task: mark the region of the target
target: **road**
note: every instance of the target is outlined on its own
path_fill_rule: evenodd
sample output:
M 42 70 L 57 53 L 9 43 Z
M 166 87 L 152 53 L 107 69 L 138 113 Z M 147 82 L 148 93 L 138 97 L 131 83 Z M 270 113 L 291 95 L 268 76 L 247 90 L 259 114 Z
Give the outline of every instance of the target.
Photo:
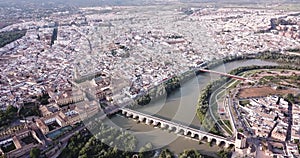
M 228 86 L 226 85 L 231 82 L 231 80 L 227 82 L 220 87 L 212 93 L 210 98 L 209 105 L 209 110 L 210 114 L 216 123 L 222 130 L 226 132 L 226 130 L 222 127 L 218 121 L 218 119 L 214 116 L 212 108 L 213 104 L 211 103 L 213 103 L 213 99 L 215 99 L 216 100 L 215 102 L 217 103 L 217 98 L 218 94 L 216 96 L 215 93 L 217 93 L 219 90 L 220 92 L 218 93 L 221 93 L 221 92 L 226 90 L 226 87 L 224 90 L 220 90 L 222 89 L 226 86 L 227 87 L 231 86 L 234 82 L 232 83 Z M 229 103 L 229 102 L 228 100 L 228 105 L 226 106 L 230 109 L 230 106 L 233 105 Z M 234 132 L 233 130 L 233 134 L 236 130 L 235 127 L 237 125 L 233 124 Z M 230 110 L 229 110 L 230 116 L 230 117 L 234 117 L 230 115 L 232 115 Z M 231 99 L 227 99 L 229 100 Z M 224 125 L 226 125 L 225 123 Z

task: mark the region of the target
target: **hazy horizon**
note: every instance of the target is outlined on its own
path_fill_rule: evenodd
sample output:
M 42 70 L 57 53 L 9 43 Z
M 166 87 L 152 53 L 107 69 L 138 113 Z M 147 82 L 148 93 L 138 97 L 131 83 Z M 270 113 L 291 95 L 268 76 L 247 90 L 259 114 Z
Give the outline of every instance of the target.
M 31 4 L 39 6 L 43 6 L 59 4 L 63 4 L 67 6 L 79 7 L 98 6 L 104 6 L 131 5 L 143 5 L 162 4 L 168 4 L 176 2 L 185 3 L 205 3 L 209 2 L 221 4 L 232 3 L 253 4 L 262 4 L 269 3 L 267 4 L 278 3 L 300 3 L 299 1 L 295 0 L 62 0 L 64 1 L 58 0 L 0 0 L 0 6 L 4 7 L 7 6 L 19 6 L 19 7 L 25 4 L 27 5 L 31 5 Z

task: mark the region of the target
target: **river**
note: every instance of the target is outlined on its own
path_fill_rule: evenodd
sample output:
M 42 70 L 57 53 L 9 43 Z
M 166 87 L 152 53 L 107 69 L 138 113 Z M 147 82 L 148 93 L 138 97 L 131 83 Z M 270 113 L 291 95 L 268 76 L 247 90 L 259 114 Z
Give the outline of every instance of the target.
M 183 84 L 181 84 L 181 88 L 175 91 L 169 96 L 158 101 L 152 102 L 147 105 L 138 107 L 136 110 L 145 113 L 176 122 L 195 128 L 199 129 L 204 130 L 201 126 L 199 121 L 196 115 L 196 106 L 200 92 L 208 83 L 214 80 L 219 78 L 219 75 L 206 73 L 202 73 L 194 77 L 190 80 Z M 177 154 L 181 152 L 185 149 L 192 149 L 192 148 L 202 151 L 200 152 L 213 157 L 217 157 L 215 153 L 219 147 L 214 146 L 209 148 L 208 144 L 198 144 L 198 142 L 178 135 L 174 133 L 170 133 L 157 128 L 153 128 L 153 126 L 146 125 L 138 122 L 132 119 L 127 119 L 120 115 L 115 115 L 109 121 L 108 119 L 104 122 L 109 123 L 127 130 L 132 132 L 138 139 L 139 145 L 137 146 L 141 146 L 148 142 L 150 142 L 154 145 L 156 149 L 166 147 Z M 213 70 L 221 72 L 228 72 L 232 70 L 242 66 L 259 65 L 278 65 L 277 63 L 273 62 L 256 59 L 249 60 L 243 60 L 230 62 L 216 67 Z

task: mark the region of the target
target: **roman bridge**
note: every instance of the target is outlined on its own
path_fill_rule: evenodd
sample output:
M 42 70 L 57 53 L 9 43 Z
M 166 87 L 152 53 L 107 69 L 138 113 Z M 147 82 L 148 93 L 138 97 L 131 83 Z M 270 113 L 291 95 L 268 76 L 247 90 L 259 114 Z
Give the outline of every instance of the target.
M 235 141 L 229 140 L 224 137 L 223 137 L 206 132 L 189 127 L 181 124 L 170 121 L 146 114 L 136 111 L 126 108 L 120 108 L 121 113 L 126 116 L 135 119 L 139 120 L 140 122 L 144 122 L 148 125 L 153 125 L 162 128 L 164 128 L 179 134 L 183 134 L 184 136 L 188 136 L 195 139 L 201 140 L 205 139 L 209 142 L 215 141 L 217 145 L 225 144 L 224 145 L 224 147 L 227 148 L 235 145 Z

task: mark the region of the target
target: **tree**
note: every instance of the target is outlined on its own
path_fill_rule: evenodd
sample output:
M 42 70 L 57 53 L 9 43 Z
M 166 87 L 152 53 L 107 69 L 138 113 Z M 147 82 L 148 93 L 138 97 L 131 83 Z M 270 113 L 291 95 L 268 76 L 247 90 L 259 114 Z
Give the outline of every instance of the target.
M 138 156 L 140 157 L 138 158 L 142 158 L 153 157 L 155 153 L 152 149 L 153 147 L 153 146 L 150 142 L 144 145 L 144 146 L 140 148 Z
M 147 95 L 143 96 L 137 100 L 138 104 L 141 105 L 146 105 L 150 103 L 151 99 L 151 98 L 148 93 Z
M 31 148 L 30 154 L 30 158 L 39 158 L 40 156 L 40 149 L 38 148 L 33 148 L 32 150 Z
M 174 158 L 174 154 L 168 149 L 163 149 L 160 154 L 159 157 L 160 158 Z
M 218 152 L 218 155 L 222 158 L 226 158 L 231 157 L 231 152 L 229 151 L 222 150 Z
M 201 156 L 201 155 L 197 150 L 193 149 L 191 150 L 186 150 L 182 153 L 180 154 L 179 158 L 201 158 L 204 156 Z
M 0 110 L 0 129 L 2 129 L 6 126 L 10 124 L 17 116 L 17 108 L 10 105 L 10 106 L 7 107 L 6 111 L 4 111 Z

